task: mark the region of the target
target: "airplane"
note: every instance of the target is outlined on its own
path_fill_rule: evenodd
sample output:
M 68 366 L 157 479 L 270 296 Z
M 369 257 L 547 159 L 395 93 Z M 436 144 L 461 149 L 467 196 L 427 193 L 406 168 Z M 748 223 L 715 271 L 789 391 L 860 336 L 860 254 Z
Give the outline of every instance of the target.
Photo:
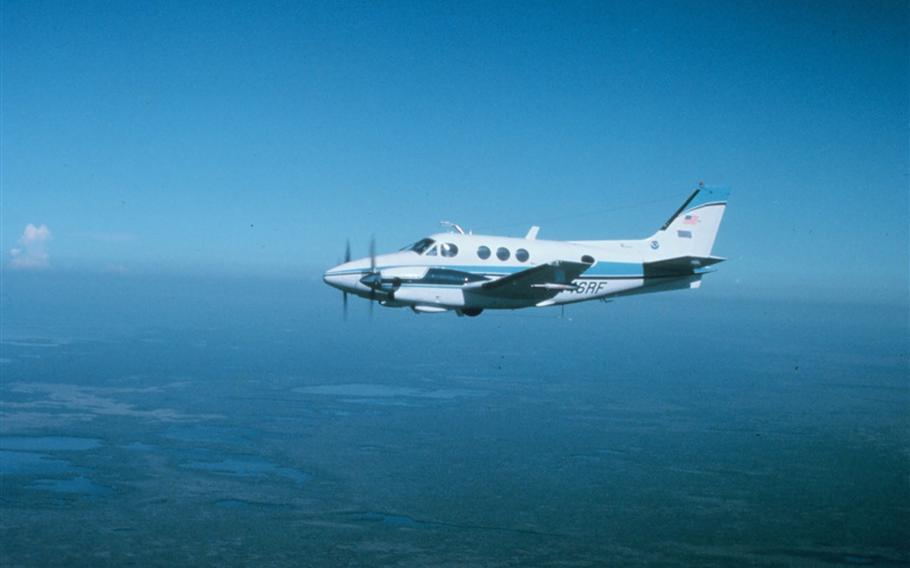
M 385 307 L 407 307 L 418 313 L 454 313 L 460 316 L 476 317 L 486 310 L 560 306 L 594 300 L 608 301 L 617 297 L 699 287 L 703 276 L 725 259 L 711 254 L 730 190 L 724 187 L 710 187 L 700 184 L 654 235 L 644 239 L 557 241 L 537 239 L 539 226 L 532 226 L 524 238 L 518 238 L 467 233 L 457 224 L 444 222 L 451 231 L 430 235 L 394 253 L 376 255 L 375 241 L 371 241 L 369 257 L 351 261 L 349 241 L 343 263 L 325 271 L 324 282 L 342 291 L 345 317 L 349 293 L 370 300 L 371 310 L 374 301 Z

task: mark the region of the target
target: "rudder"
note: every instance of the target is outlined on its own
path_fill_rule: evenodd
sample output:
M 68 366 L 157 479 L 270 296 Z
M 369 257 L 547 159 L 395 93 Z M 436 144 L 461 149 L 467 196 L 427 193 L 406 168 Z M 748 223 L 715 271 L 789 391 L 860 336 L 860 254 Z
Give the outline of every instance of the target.
M 730 191 L 727 187 L 711 187 L 700 185 L 658 231 L 647 240 L 647 255 L 649 260 L 686 256 L 703 257 L 710 256 L 725 209 Z

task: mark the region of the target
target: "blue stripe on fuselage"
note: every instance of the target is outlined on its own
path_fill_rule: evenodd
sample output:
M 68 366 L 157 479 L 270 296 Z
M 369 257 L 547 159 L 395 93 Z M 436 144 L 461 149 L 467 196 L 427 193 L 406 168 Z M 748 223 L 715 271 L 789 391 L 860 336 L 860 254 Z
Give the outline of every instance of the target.
M 377 266 L 377 270 L 385 270 L 395 268 L 415 267 L 431 269 L 436 268 L 469 272 L 473 274 L 497 276 L 511 274 L 524 271 L 534 266 L 506 266 L 472 265 L 440 265 L 399 265 Z M 609 262 L 598 262 L 579 277 L 618 277 L 633 278 L 643 276 L 643 265 L 639 263 Z M 367 274 L 369 269 L 357 269 L 334 272 L 329 275 L 362 274 Z

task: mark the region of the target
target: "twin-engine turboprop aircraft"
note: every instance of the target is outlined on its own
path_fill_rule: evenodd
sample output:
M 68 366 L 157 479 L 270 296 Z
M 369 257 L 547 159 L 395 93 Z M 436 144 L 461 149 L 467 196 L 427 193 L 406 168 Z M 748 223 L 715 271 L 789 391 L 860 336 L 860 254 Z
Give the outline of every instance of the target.
M 524 238 L 477 235 L 464 232 L 458 225 L 450 224 L 454 231 L 431 235 L 395 253 L 376 255 L 372 242 L 369 257 L 351 261 L 348 245 L 344 263 L 325 272 L 324 282 L 343 291 L 345 311 L 349 292 L 388 307 L 409 307 L 417 313 L 436 313 L 452 311 L 459 315 L 476 316 L 486 309 L 511 309 L 552 306 L 629 295 L 699 287 L 703 275 L 713 270 L 709 267 L 726 259 L 710 254 L 724 213 L 729 189 L 700 185 L 655 234 L 642 240 L 551 241 L 537 239 L 538 227 L 532 227 Z

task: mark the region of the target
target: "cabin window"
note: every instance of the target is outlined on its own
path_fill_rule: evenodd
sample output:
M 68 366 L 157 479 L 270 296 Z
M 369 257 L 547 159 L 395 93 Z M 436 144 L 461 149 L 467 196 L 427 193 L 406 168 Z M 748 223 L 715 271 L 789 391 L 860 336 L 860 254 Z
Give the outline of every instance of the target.
M 424 254 L 427 256 L 437 256 L 438 252 L 438 246 L 433 246 L 429 251 Z
M 440 245 L 440 251 L 442 256 L 447 257 L 455 257 L 458 253 L 458 248 L 455 244 L 451 243 L 444 243 Z
M 507 248 L 503 247 L 499 247 L 496 253 L 497 257 L 502 261 L 508 260 L 510 256 L 510 252 Z
M 483 245 L 478 248 L 477 252 L 478 258 L 486 260 L 491 256 L 491 251 L 489 247 Z
M 515 255 L 516 259 L 521 262 L 525 262 L 529 260 L 529 255 L 528 251 L 522 248 L 516 249 Z

